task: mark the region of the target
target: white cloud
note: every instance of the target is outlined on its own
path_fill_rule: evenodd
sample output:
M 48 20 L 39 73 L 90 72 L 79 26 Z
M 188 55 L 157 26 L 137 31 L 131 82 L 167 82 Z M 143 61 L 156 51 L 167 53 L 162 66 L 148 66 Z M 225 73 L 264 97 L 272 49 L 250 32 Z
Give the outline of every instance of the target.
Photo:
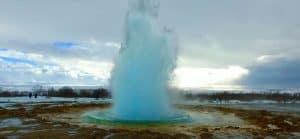
M 10 83 L 26 81 L 33 80 L 36 82 L 45 82 L 46 78 L 45 77 L 53 78 L 56 77 L 57 79 L 54 79 L 52 83 L 56 83 L 58 79 L 65 78 L 64 80 L 68 80 L 68 82 L 74 82 L 71 80 L 81 80 L 85 78 L 90 78 L 90 82 L 80 82 L 83 84 L 88 83 L 92 83 L 96 84 L 103 80 L 108 80 L 110 77 L 110 72 L 113 66 L 112 63 L 99 60 L 100 61 L 86 60 L 79 57 L 71 57 L 67 58 L 61 57 L 56 57 L 51 55 L 45 56 L 40 54 L 32 53 L 26 53 L 14 50 L 10 50 L 4 51 L 0 51 L 0 57 L 13 58 L 24 60 L 30 60 L 35 65 L 32 65 L 29 63 L 17 61 L 13 62 L 11 61 L 7 61 L 0 59 L 1 64 L 0 71 L 2 78 L 6 77 L 5 78 L 6 82 Z M 14 76 L 19 74 L 26 74 L 29 76 Z M 62 76 L 57 78 L 58 75 Z M 52 82 L 50 80 L 46 82 Z
M 245 75 L 247 75 L 249 71 L 246 69 L 239 66 L 230 66 L 227 68 L 201 68 L 185 67 L 179 68 L 174 71 L 175 73 L 175 84 L 180 87 L 185 88 L 193 88 L 204 87 L 225 86 L 230 86 L 234 85 L 229 83 L 236 80 L 240 78 Z
M 64 69 L 68 71 L 69 75 L 76 78 L 80 76 L 84 76 L 87 75 L 92 76 L 96 79 L 108 79 L 110 76 L 110 71 L 111 71 L 113 67 L 113 63 L 103 62 L 90 61 L 78 59 L 51 59 L 48 61 L 51 61 L 62 67 Z
M 85 73 L 86 72 L 74 69 L 65 69 L 64 67 L 58 66 L 47 66 L 43 65 L 33 66 L 28 64 L 20 63 L 11 63 L 0 60 L 0 74 L 1 72 L 0 79 L 0 84 L 44 84 L 42 83 L 51 84 L 82 84 L 86 85 L 90 84 L 97 85 L 103 85 L 107 79 L 101 78 L 94 78 L 94 75 Z
M 106 46 L 113 47 L 119 48 L 117 49 L 121 48 L 121 44 L 119 43 L 111 42 L 107 42 L 103 44 Z
M 264 55 L 257 57 L 256 61 L 257 60 L 259 62 L 268 62 L 272 57 L 272 55 Z
M 17 58 L 31 60 L 35 61 L 39 61 L 43 59 L 43 55 L 34 53 L 26 53 L 20 52 L 13 50 L 9 50 L 5 51 L 0 51 L 0 56 L 3 57 Z

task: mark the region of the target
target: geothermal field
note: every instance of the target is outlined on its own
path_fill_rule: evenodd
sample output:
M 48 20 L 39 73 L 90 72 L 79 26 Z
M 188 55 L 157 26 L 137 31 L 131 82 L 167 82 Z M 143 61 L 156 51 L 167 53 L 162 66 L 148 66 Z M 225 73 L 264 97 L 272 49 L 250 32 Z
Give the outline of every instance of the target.
M 155 117 L 155 113 L 152 121 L 147 118 L 142 120 L 139 116 L 135 119 L 125 120 L 115 116 L 113 112 L 113 100 L 109 98 L 100 98 L 96 100 L 95 98 L 68 98 L 39 96 L 38 98 L 18 97 L 0 98 L 0 108 L 0 134 L 1 138 L 173 138 L 249 138 L 299 138 L 300 117 L 299 100 L 294 102 L 290 101 L 286 103 L 268 100 L 256 101 L 239 101 L 237 100 L 219 103 L 220 102 L 208 102 L 204 103 L 200 101 L 182 99 L 178 104 L 174 104 L 173 109 L 176 109 L 177 113 L 159 120 Z
M 254 89 L 244 88 L 218 89 L 212 85 L 215 77 L 222 81 L 228 78 L 236 79 L 245 74 L 250 76 L 254 73 L 236 66 L 223 70 L 211 70 L 206 74 L 207 68 L 198 71 L 190 70 L 184 73 L 193 77 L 183 84 L 191 87 L 181 87 L 173 85 L 174 72 L 178 66 L 179 56 L 179 45 L 175 33 L 169 28 L 160 26 L 158 12 L 160 4 L 153 0 L 130 0 L 124 23 L 124 37 L 114 61 L 110 73 L 105 85 L 83 86 L 75 86 L 62 84 L 50 85 L 54 78 L 50 78 L 54 73 L 59 73 L 59 79 L 69 74 L 74 80 L 88 76 L 82 81 L 97 80 L 103 74 L 94 71 L 102 70 L 92 63 L 88 63 L 84 60 L 74 60 L 65 51 L 71 49 L 75 53 L 75 57 L 79 57 L 88 48 L 81 48 L 81 43 L 59 42 L 54 43 L 56 53 L 64 59 L 70 58 L 75 63 L 73 68 L 51 68 L 54 64 L 46 64 L 42 70 L 32 69 L 37 80 L 32 79 L 32 83 L 38 84 L 38 79 L 43 79 L 42 76 L 48 74 L 46 78 L 49 84 L 45 83 L 36 86 L 16 85 L 7 81 L 7 85 L 0 85 L 0 138 L 15 139 L 33 139 L 37 138 L 62 139 L 76 138 L 111 139 L 206 139 L 214 138 L 221 139 L 237 139 L 264 138 L 269 139 L 278 138 L 283 139 L 287 138 L 300 139 L 300 92 L 295 88 L 273 89 Z M 0 77 L 1 80 L 8 79 L 9 69 L 20 68 L 16 63 L 21 63 L 29 68 L 40 65 L 43 61 L 34 62 L 15 58 L 8 58 L 13 52 L 8 53 L 9 49 L 0 49 L 0 62 L 16 64 L 12 66 L 0 65 L 7 69 Z M 200 75 L 200 81 L 205 82 L 210 85 L 209 89 L 196 89 L 190 86 L 196 81 L 196 75 Z M 261 66 L 273 59 L 272 54 L 259 58 Z M 27 58 L 39 58 L 50 57 L 51 62 L 60 60 L 47 56 L 32 55 Z M 101 52 L 100 47 L 83 54 L 85 58 L 89 58 L 93 51 Z M 67 71 L 83 66 L 86 72 L 74 71 Z M 278 72 L 271 70 L 269 78 L 274 77 L 277 73 L 284 74 L 286 72 Z M 290 79 L 295 81 L 297 77 L 293 78 L 289 76 L 279 80 Z M 109 46 L 119 47 L 111 43 L 104 43 Z M 27 77 L 28 72 L 17 77 Z M 96 45 L 98 41 L 94 41 L 89 45 Z M 13 56 L 23 56 L 19 52 Z M 219 45 L 214 45 L 214 49 L 218 49 Z M 292 73 L 294 70 L 283 69 Z M 93 72 L 97 76 L 91 78 Z M 266 76 L 262 74 L 256 79 Z M 283 54 L 274 58 L 283 57 Z M 199 72 L 205 72 L 205 74 L 199 74 Z M 275 79 L 269 82 L 275 83 Z M 36 44 L 34 49 L 38 49 Z M 80 47 L 80 51 L 75 50 Z M 92 69 L 87 67 L 92 65 Z M 65 82 L 70 81 L 65 78 Z

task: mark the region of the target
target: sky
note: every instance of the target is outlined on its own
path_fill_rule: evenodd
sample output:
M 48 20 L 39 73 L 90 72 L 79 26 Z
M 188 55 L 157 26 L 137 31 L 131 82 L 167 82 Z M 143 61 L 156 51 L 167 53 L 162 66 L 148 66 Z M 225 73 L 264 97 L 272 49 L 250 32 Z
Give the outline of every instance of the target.
M 247 1 L 233 0 L 160 0 L 160 9 L 158 19 L 162 28 L 166 26 L 174 31 L 178 39 L 179 47 L 177 67 L 174 71 L 172 84 L 181 88 L 200 88 L 204 87 L 219 88 L 300 88 L 300 35 L 299 0 L 251 0 Z M 109 85 L 110 72 L 113 67 L 124 37 L 124 21 L 128 5 L 127 0 L 53 0 L 49 1 L 29 0 L 24 1 L 18 0 L 0 0 L 0 84 L 72 84 L 95 85 Z

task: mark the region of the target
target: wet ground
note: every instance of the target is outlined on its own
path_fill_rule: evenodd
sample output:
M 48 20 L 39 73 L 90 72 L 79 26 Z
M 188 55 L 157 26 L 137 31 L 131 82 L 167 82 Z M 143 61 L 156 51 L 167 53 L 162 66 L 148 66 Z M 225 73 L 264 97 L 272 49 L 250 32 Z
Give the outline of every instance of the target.
M 145 124 L 139 125 L 109 124 L 101 124 L 88 121 L 81 116 L 84 114 L 93 111 L 101 111 L 109 108 L 110 104 L 106 102 L 94 103 L 86 103 L 62 102 L 48 103 L 29 103 L 23 104 L 13 103 L 0 109 L 0 138 L 8 138 L 12 139 L 19 138 L 53 138 L 58 139 L 63 138 L 103 138 L 107 139 L 124 138 L 164 139 L 189 138 L 277 138 L 300 138 L 300 116 L 291 112 L 259 110 L 253 109 L 247 109 L 243 107 L 231 107 L 224 105 L 176 105 L 177 108 L 189 114 L 194 121 L 192 122 L 176 124 Z

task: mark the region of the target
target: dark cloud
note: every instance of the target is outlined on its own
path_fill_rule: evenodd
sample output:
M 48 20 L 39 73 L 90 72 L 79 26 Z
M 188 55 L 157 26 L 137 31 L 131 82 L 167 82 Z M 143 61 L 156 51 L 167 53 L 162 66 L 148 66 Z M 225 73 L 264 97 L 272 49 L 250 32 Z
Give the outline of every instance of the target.
M 264 62 L 250 68 L 249 67 L 250 72 L 247 76 L 243 77 L 240 82 L 242 84 L 250 87 L 265 88 L 299 88 L 300 86 L 300 59 L 294 59 L 278 58 L 268 62 Z

